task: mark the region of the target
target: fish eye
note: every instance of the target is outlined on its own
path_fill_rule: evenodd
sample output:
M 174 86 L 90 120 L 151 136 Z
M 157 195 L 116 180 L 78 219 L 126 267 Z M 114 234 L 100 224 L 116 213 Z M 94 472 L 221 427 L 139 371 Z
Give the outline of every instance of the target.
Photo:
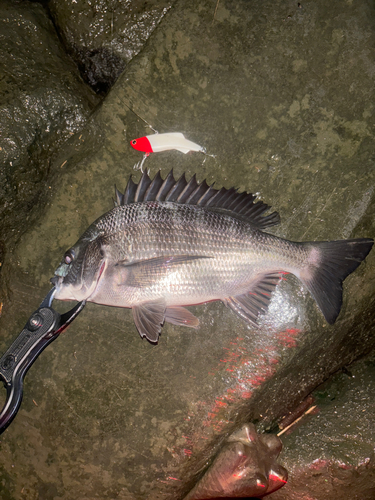
M 64 256 L 64 261 L 68 266 L 73 261 L 75 257 L 75 253 L 73 249 L 71 249 L 67 251 Z
M 137 144 L 137 140 L 135 139 L 131 141 L 132 146 L 133 145 L 136 145 Z

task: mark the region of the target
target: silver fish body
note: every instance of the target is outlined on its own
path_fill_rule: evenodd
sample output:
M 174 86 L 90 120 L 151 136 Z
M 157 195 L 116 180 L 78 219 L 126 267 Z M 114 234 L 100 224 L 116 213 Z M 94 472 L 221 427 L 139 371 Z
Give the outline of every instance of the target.
M 328 322 L 333 323 L 341 309 L 343 279 L 356 268 L 371 249 L 374 240 L 366 239 L 331 242 L 291 242 L 269 234 L 262 230 L 278 222 L 277 214 L 263 215 L 269 207 L 261 202 L 254 203 L 254 196 L 246 193 L 239 194 L 234 190 L 218 191 L 202 183 L 171 180 L 164 190 L 178 187 L 174 196 L 163 193 L 163 181 L 159 175 L 152 182 L 145 173 L 139 184 L 131 185 L 133 193 L 128 196 L 117 193 L 119 205 L 97 219 L 85 232 L 74 246 L 67 251 L 52 280 L 56 287 L 55 298 L 63 300 L 85 300 L 105 305 L 132 308 L 138 332 L 152 342 L 157 342 L 163 323 L 167 321 L 175 324 L 197 327 L 199 322 L 184 306 L 216 300 L 221 300 L 246 321 L 256 324 L 259 313 L 266 311 L 273 291 L 284 273 L 292 273 L 306 285 L 316 300 Z M 183 202 L 184 191 L 190 193 L 190 203 Z

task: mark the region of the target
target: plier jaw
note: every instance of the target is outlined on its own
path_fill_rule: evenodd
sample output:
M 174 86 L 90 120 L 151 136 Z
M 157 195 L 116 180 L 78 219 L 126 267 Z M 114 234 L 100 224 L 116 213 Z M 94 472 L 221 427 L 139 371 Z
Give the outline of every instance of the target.
M 75 319 L 85 306 L 85 302 L 80 302 L 67 312 L 62 314 L 59 313 L 51 307 L 55 292 L 55 286 L 48 293 L 37 310 L 31 315 L 22 331 L 0 359 L 0 379 L 2 380 L 7 391 L 7 398 L 4 406 L 0 414 L 0 435 L 8 427 L 16 415 L 22 402 L 23 390 L 23 380 L 26 373 L 42 351 Z

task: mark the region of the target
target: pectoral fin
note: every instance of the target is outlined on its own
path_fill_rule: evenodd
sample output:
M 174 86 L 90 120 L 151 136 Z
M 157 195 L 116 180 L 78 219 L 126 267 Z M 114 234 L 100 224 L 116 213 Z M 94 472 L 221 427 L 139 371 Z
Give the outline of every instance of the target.
M 149 259 L 130 262 L 124 261 L 119 262 L 114 266 L 121 268 L 122 280 L 118 285 L 121 286 L 123 285 L 131 287 L 150 287 L 158 280 L 174 268 L 192 261 L 204 258 L 211 258 L 206 256 L 186 255 L 176 255 L 174 256 L 162 256 Z
M 256 326 L 259 314 L 267 312 L 272 293 L 282 277 L 282 273 L 274 273 L 260 276 L 259 279 L 251 284 L 248 292 L 239 296 L 238 296 L 228 298 L 222 301 L 244 320 Z
M 165 321 L 175 325 L 181 326 L 185 326 L 197 329 L 199 325 L 199 319 L 190 312 L 190 311 L 183 307 L 168 307 L 165 312 Z
M 165 319 L 166 306 L 164 300 L 160 298 L 160 300 L 148 303 L 141 304 L 132 308 L 134 321 L 137 329 L 141 337 L 146 337 L 149 342 L 157 344 L 161 332 L 161 328 Z

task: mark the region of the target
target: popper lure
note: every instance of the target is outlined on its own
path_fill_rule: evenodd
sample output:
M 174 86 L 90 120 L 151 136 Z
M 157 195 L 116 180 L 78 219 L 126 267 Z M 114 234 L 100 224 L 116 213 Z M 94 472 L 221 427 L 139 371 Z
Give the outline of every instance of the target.
M 206 153 L 205 148 L 185 138 L 183 134 L 179 132 L 175 132 L 171 133 L 159 133 L 138 138 L 130 141 L 131 146 L 138 151 L 144 152 L 147 156 L 152 153 L 170 150 L 176 150 L 186 154 L 191 151 Z

